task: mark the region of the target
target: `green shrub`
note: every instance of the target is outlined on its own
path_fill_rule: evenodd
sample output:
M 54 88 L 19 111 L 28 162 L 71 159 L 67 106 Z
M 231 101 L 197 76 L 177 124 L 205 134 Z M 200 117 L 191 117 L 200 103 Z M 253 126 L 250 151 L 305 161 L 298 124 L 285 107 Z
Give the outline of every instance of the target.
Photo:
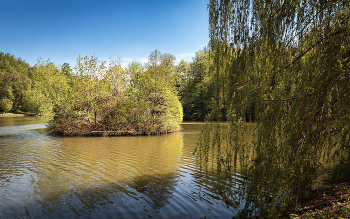
M 13 101 L 10 100 L 6 98 L 2 98 L 4 99 L 0 99 L 0 110 L 5 112 L 9 112 L 12 109 L 13 105 Z

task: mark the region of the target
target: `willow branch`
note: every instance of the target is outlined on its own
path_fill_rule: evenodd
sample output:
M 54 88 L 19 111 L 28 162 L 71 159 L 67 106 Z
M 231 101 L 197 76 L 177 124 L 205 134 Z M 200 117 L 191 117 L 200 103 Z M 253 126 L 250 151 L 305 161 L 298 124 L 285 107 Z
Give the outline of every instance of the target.
M 319 40 L 311 46 L 305 51 L 297 57 L 289 64 L 284 68 L 287 69 L 292 65 L 298 60 L 301 58 L 312 49 L 319 45 L 324 40 L 326 39 L 324 38 Z M 341 29 L 334 33 L 330 34 L 327 38 L 329 38 L 337 35 L 342 33 L 346 31 L 345 29 Z
M 309 20 L 307 24 L 297 33 L 292 37 L 286 45 L 287 48 L 288 46 L 295 37 L 299 35 L 303 32 L 304 32 L 305 28 L 308 27 L 311 22 L 315 19 L 318 14 L 330 6 L 338 3 L 342 1 L 341 0 L 337 0 L 339 1 L 336 1 L 330 4 L 325 6 L 314 14 L 314 16 L 310 19 L 311 14 L 312 16 L 313 10 L 309 13 L 310 17 L 309 15 Z
M 237 88 L 238 90 L 243 88 L 249 84 L 250 83 L 254 81 L 265 77 L 258 77 L 251 79 L 251 80 L 239 83 L 236 83 L 233 85 L 231 87 L 225 94 L 222 99 L 216 107 L 219 108 L 219 107 L 225 99 L 226 97 L 233 89 L 234 88 L 239 85 L 243 84 L 245 85 L 241 85 L 243 86 Z M 212 111 L 209 116 L 209 119 L 207 120 L 209 120 L 213 111 Z M 228 106 L 230 105 L 226 105 L 224 106 Z
M 314 93 L 309 94 L 299 97 L 292 98 L 280 99 L 276 99 L 260 100 L 252 101 L 241 104 L 231 105 L 224 105 L 227 106 L 232 106 L 232 107 L 248 105 L 249 104 L 259 102 L 278 102 L 294 100 L 300 99 L 308 97 L 319 94 L 320 93 L 327 90 L 327 88 L 323 88 L 325 89 L 322 89 Z

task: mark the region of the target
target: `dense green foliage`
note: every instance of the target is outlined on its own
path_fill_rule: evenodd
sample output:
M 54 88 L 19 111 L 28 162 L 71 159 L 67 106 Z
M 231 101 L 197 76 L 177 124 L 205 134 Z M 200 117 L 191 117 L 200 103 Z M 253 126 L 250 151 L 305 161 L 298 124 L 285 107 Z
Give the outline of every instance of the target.
M 26 95 L 26 91 L 30 90 L 31 84 L 30 75 L 31 69 L 29 65 L 19 58 L 17 60 L 13 55 L 5 54 L 1 52 L 0 55 L 0 111 L 9 112 L 7 111 L 15 110 L 19 107 L 23 105 Z
M 16 59 L 13 55 L 0 53 L 0 110 L 5 112 L 14 111 L 26 111 L 40 115 L 47 118 L 53 115 L 52 109 L 55 104 L 59 104 L 62 100 L 63 94 L 67 91 L 68 87 L 67 81 L 65 76 L 61 74 L 59 69 L 52 62 L 39 60 L 38 62 L 34 67 L 30 67 L 29 65 L 19 58 Z
M 89 135 L 106 131 L 116 134 L 150 134 L 171 132 L 179 130 L 179 125 L 183 118 L 181 105 L 179 99 L 175 81 L 175 73 L 174 56 L 167 54 L 161 54 L 157 49 L 150 54 L 149 61 L 145 65 L 135 62 L 131 63 L 127 69 L 123 69 L 119 61 L 112 58 L 108 66 L 103 62 L 99 61 L 96 57 L 78 57 L 75 69 L 75 74 L 68 73 L 71 86 L 64 95 L 64 101 L 54 107 L 55 117 L 50 123 L 49 129 L 51 133 L 66 135 Z
M 60 105 L 64 101 L 64 97 L 67 92 L 69 88 L 68 82 L 66 76 L 61 73 L 59 68 L 53 63 L 49 61 L 38 60 L 37 64 L 33 68 L 30 76 L 31 80 L 31 89 L 26 91 L 26 100 L 23 104 L 24 108 L 33 113 L 40 115 L 45 118 L 51 118 L 53 115 L 53 109 L 55 105 Z
M 309 1 L 295 0 L 291 1 L 231 0 L 211 0 L 209 4 L 210 54 L 213 60 L 210 71 L 214 80 L 213 86 L 215 106 L 209 120 L 215 121 L 228 119 L 230 125 L 208 124 L 204 129 L 196 152 L 202 165 L 207 166 L 209 161 L 213 162 L 219 177 L 228 176 L 227 180 L 232 181 L 232 173 L 239 172 L 247 176 L 246 180 L 235 186 L 230 186 L 222 189 L 222 196 L 227 204 L 245 204 L 239 216 L 246 217 L 255 213 L 275 218 L 286 209 L 296 207 L 299 200 L 309 194 L 312 184 L 322 170 L 330 164 L 336 165 L 335 178 L 339 179 L 349 176 L 350 152 L 350 73 L 350 1 Z M 245 138 L 243 121 L 255 119 L 257 123 L 253 132 L 254 140 L 248 142 Z
M 68 100 L 83 97 L 88 98 L 91 104 L 95 103 L 102 93 L 97 89 L 104 80 L 96 80 L 92 83 L 89 78 L 96 77 L 104 72 L 108 72 L 112 75 L 111 71 L 107 71 L 107 65 L 96 58 L 79 57 L 77 65 L 73 70 L 68 63 L 64 63 L 60 67 L 49 61 L 43 61 L 40 58 L 35 66 L 31 67 L 19 58 L 17 60 L 13 55 L 1 53 L 1 64 L 0 68 L 1 72 L 0 90 L 0 110 L 6 112 L 19 110 L 36 114 L 46 118 L 51 118 L 55 114 L 54 109 L 67 104 Z M 203 120 L 208 116 L 215 104 L 214 97 L 214 74 L 210 74 L 209 68 L 212 62 L 209 56 L 209 50 L 205 49 L 197 52 L 192 62 L 186 62 L 182 60 L 177 64 L 173 55 L 167 54 L 161 54 L 157 51 L 153 52 L 148 63 L 143 64 L 135 62 L 130 65 L 127 69 L 122 70 L 120 66 L 116 67 L 119 70 L 114 69 L 114 74 L 118 74 L 124 81 L 123 100 L 120 104 L 127 104 L 129 99 L 129 104 L 135 102 L 131 99 L 136 98 L 140 102 L 150 98 L 142 95 L 156 94 L 161 96 L 164 94 L 171 99 L 165 100 L 169 103 L 179 103 L 175 100 L 179 95 L 184 112 L 183 116 L 185 120 Z M 162 113 L 153 111 L 151 114 L 162 114 L 166 115 L 174 113 L 170 108 L 175 107 L 163 103 L 155 98 L 152 105 L 163 106 Z M 152 107 L 151 100 L 148 103 L 144 102 L 140 105 Z M 92 86 L 90 91 L 82 91 L 82 88 Z M 149 114 L 139 111 L 139 114 L 144 116 Z M 135 96 L 136 89 L 140 91 L 138 96 Z M 166 113 L 164 109 L 170 109 Z M 124 121 L 131 121 L 131 118 Z M 116 60 L 111 60 L 114 64 Z M 110 86 L 103 82 L 105 86 Z M 125 110 L 129 107 L 125 105 Z M 140 75 L 143 75 L 140 81 Z M 151 86 L 152 82 L 156 84 Z M 81 91 L 76 93 L 77 89 Z
M 167 132 L 173 130 L 179 130 L 179 124 L 182 120 L 183 116 L 182 107 L 179 100 L 175 74 L 176 70 L 174 63 L 175 59 L 171 54 L 162 54 L 157 50 L 156 50 L 150 54 L 148 63 L 144 66 L 136 62 L 131 63 L 127 70 L 129 71 L 131 80 L 128 90 L 128 100 L 134 104 L 138 105 L 138 111 L 134 112 L 134 115 L 130 115 L 136 120 L 130 124 L 140 126 L 136 129 L 146 130 L 146 132 Z
M 182 87 L 180 87 L 183 107 L 184 109 L 184 120 L 204 120 L 208 116 L 212 109 L 215 103 L 214 100 L 214 92 L 213 92 L 215 80 L 213 78 L 213 74 L 210 74 L 209 69 L 212 62 L 209 57 L 209 50 L 199 50 L 191 63 L 189 63 L 186 69 L 187 70 L 182 73 L 184 82 Z
M 8 54 L 0 53 L 0 110 L 5 112 L 12 111 L 26 111 L 38 115 L 42 118 L 51 120 L 49 124 L 49 131 L 54 134 L 69 135 L 87 135 L 100 134 L 106 131 L 113 134 L 150 134 L 172 132 L 180 129 L 179 125 L 183 118 L 182 106 L 179 100 L 179 89 L 184 86 L 184 61 L 179 65 L 175 64 L 175 56 L 168 54 L 163 54 L 156 50 L 150 54 L 148 62 L 143 64 L 133 61 L 126 70 L 122 68 L 119 60 L 112 58 L 108 64 L 95 57 L 79 57 L 73 70 L 66 62 L 60 68 L 50 61 L 38 60 L 37 64 L 32 67 L 20 59 Z

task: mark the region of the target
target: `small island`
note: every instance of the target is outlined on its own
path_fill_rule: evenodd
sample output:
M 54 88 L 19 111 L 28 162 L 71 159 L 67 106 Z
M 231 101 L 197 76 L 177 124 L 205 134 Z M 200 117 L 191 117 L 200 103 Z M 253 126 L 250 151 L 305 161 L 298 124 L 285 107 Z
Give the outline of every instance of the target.
M 1 53 L 0 63 L 4 64 L 3 68 L 13 70 L 13 74 L 4 74 L 1 88 L 0 108 L 4 113 L 10 111 L 19 113 L 26 111 L 33 113 L 48 121 L 48 133 L 53 135 L 74 136 L 140 135 L 147 135 L 174 132 L 178 131 L 183 118 L 183 111 L 180 101 L 178 80 L 176 80 L 177 74 L 174 55 L 165 53 L 163 54 L 156 50 L 151 52 L 147 63 L 131 62 L 127 68 L 122 67 L 120 60 L 111 57 L 108 64 L 94 56 L 77 57 L 76 65 L 72 70 L 67 62 L 59 69 L 53 62 L 38 60 L 37 64 L 33 67 L 9 54 Z
M 69 73 L 69 79 L 68 83 L 70 84 L 64 92 L 63 98 L 60 103 L 53 106 L 53 119 L 49 121 L 48 129 L 49 133 L 57 135 L 82 136 L 135 135 L 145 135 L 165 133 L 179 131 L 183 116 L 182 107 L 180 102 L 173 72 L 173 62 L 175 59 L 172 55 L 166 54 L 161 54 L 157 49 L 150 54 L 149 63 L 143 64 L 133 61 L 125 70 L 117 59 L 113 59 L 107 64 L 99 60 L 95 57 L 78 57 L 74 75 Z

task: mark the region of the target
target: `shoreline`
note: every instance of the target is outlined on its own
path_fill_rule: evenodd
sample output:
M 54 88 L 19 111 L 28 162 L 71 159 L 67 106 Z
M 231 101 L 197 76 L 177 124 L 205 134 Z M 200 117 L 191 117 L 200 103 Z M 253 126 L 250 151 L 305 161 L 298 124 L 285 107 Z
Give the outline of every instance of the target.
M 162 135 L 166 134 L 175 133 L 181 131 L 181 129 L 177 130 L 170 131 L 148 132 L 150 133 L 139 131 L 91 131 L 86 133 L 82 133 L 78 134 L 76 133 L 69 135 L 70 134 L 53 133 L 54 132 L 50 133 L 50 131 L 48 134 L 53 136 L 72 137 L 108 137 L 127 136 L 143 136 Z
M 296 213 L 290 215 L 290 218 L 294 217 L 302 219 L 303 218 L 348 218 L 350 215 L 350 180 L 345 181 L 345 182 L 322 188 L 319 188 L 312 191 L 312 197 L 309 198 L 302 201 L 301 206 Z
M 1 113 L 0 116 L 1 117 L 7 118 L 12 117 L 24 117 L 31 116 L 35 116 L 35 114 L 25 113 Z
M 309 197 L 302 200 L 298 208 L 294 211 L 290 211 L 283 214 L 278 218 L 291 219 L 316 219 L 320 218 L 329 219 L 333 218 L 342 219 L 349 218 L 350 214 L 350 181 L 348 178 L 345 182 L 336 184 L 331 186 L 327 186 L 319 188 L 313 190 Z M 258 218 L 262 219 L 266 217 L 257 216 L 251 218 Z

